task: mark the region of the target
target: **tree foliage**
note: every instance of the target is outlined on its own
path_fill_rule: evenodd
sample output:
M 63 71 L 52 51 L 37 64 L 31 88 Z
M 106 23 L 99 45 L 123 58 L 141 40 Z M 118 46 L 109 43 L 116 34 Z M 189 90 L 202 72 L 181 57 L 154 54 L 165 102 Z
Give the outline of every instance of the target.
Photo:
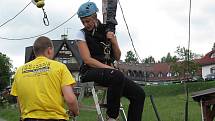
M 162 57 L 161 60 L 161 62 L 164 62 L 162 63 L 167 62 L 165 63 L 177 62 L 178 60 L 179 59 L 175 56 L 171 56 L 171 54 L 169 52 L 166 57 Z
M 200 55 L 192 52 L 192 51 L 187 49 L 184 47 L 182 47 L 178 46 L 176 51 L 175 52 L 177 55 L 177 59 L 178 57 L 180 61 L 188 61 L 188 59 L 191 60 L 198 59 Z
M 12 73 L 12 66 L 10 58 L 0 52 L 0 90 L 4 89 L 7 85 L 9 85 L 11 73 Z
M 138 63 L 138 59 L 132 51 L 128 51 L 126 55 L 125 62 L 130 63 Z
M 155 61 L 154 57 L 150 56 L 149 57 L 144 59 L 143 62 L 144 63 L 150 64 L 151 63 L 155 63 Z
M 198 63 L 196 62 L 195 61 L 195 60 L 198 56 L 198 54 L 193 53 L 189 50 L 184 47 L 182 47 L 178 46 L 176 51 L 175 52 L 177 55 L 177 57 L 179 61 L 172 63 L 171 68 L 172 71 L 182 76 L 187 77 L 192 77 L 196 75 L 198 70 L 199 70 L 199 66 L 200 67 Z

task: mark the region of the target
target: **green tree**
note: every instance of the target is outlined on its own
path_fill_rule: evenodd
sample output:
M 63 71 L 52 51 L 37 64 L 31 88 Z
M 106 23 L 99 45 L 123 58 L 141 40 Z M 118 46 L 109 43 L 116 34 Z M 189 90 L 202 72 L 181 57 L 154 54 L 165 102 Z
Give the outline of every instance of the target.
M 163 57 L 161 58 L 161 62 L 172 63 L 170 62 L 175 62 L 179 59 L 175 56 L 171 56 L 171 54 L 169 52 L 166 57 Z
M 4 89 L 8 84 L 9 86 L 10 79 L 12 72 L 12 66 L 10 58 L 0 52 L 0 90 Z
M 130 63 L 138 63 L 138 59 L 132 51 L 128 51 L 126 55 L 125 62 Z
M 151 63 L 155 63 L 155 61 L 154 57 L 150 56 L 149 57 L 144 59 L 143 62 L 143 63 L 147 63 L 147 64 Z
M 189 56 L 189 60 L 192 60 L 197 59 L 201 56 L 198 54 L 194 53 L 190 50 L 189 50 L 184 47 L 182 47 L 178 46 L 176 51 L 174 52 L 177 54 L 177 58 L 181 61 L 187 61 Z
M 171 68 L 172 71 L 178 74 L 183 77 L 188 77 L 190 78 L 196 75 L 198 70 L 199 70 L 200 65 L 196 62 L 195 61 L 196 58 L 198 58 L 198 54 L 193 53 L 184 47 L 182 47 L 178 46 L 176 51 L 175 52 L 177 55 L 177 57 L 179 61 L 172 63 Z

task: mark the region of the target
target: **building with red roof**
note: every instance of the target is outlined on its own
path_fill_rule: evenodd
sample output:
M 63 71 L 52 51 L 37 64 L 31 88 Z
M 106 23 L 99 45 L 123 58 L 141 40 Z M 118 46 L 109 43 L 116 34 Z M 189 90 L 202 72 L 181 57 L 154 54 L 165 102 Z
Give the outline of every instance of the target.
M 134 64 L 122 62 L 121 61 L 118 65 L 118 68 L 129 78 L 136 81 L 155 82 L 171 82 L 183 80 L 185 77 L 176 73 L 172 72 L 170 66 L 171 68 L 171 63 L 161 63 L 143 64 L 144 63 L 138 64 Z M 195 61 L 200 64 L 201 68 L 200 69 L 197 73 L 198 73 L 198 76 L 202 77 L 204 80 L 206 77 L 206 75 L 215 73 L 215 50 L 213 47 L 213 50 L 200 59 L 196 59 Z
M 205 79 L 208 74 L 215 74 L 215 49 L 212 50 L 212 51 L 208 53 L 202 58 L 196 61 L 201 65 L 202 68 L 201 69 L 202 74 L 202 78 L 204 78 Z

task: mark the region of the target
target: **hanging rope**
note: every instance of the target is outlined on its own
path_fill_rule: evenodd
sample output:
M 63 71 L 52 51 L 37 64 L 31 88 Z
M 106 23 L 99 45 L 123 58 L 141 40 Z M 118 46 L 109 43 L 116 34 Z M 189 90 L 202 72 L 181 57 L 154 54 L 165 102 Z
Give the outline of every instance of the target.
M 42 6 L 42 8 L 44 15 L 43 21 L 45 26 L 49 26 L 49 21 L 46 13 L 44 8 Z
M 14 19 L 26 9 L 31 3 L 30 1 L 24 8 L 13 17 L 2 24 L 0 26 L 1 27 L 5 25 L 9 22 L 13 20 Z
M 123 10 L 121 5 L 120 0 L 118 0 L 118 1 L 121 11 L 123 18 L 124 21 L 127 29 L 128 34 L 132 44 L 132 46 L 136 55 L 140 62 L 142 62 L 142 61 L 136 50 L 135 46 L 134 45 L 133 39 L 132 39 L 130 31 L 127 23 L 125 17 Z
M 35 38 L 46 34 L 50 33 L 55 30 L 57 29 L 66 23 L 73 18 L 76 14 L 77 13 L 74 14 L 68 19 L 64 22 L 52 29 L 48 31 L 41 34 L 28 37 L 18 38 L 10 38 L 4 37 L 0 37 L 0 39 L 9 40 L 23 40 Z

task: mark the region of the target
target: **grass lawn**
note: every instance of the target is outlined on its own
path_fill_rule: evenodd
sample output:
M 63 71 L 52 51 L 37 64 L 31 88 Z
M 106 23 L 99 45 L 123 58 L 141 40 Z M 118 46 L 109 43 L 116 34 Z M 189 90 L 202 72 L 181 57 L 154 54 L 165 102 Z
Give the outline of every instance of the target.
M 170 85 L 165 85 L 149 86 L 145 86 L 144 88 L 147 95 L 142 121 L 157 121 L 152 105 L 150 101 L 149 95 L 153 95 L 154 96 L 154 100 L 161 119 L 163 121 L 184 121 L 185 96 L 184 91 L 184 85 L 182 84 L 172 84 Z M 189 121 L 201 121 L 200 107 L 198 103 L 193 101 L 191 97 L 189 97 Z M 4 108 L 0 107 L 0 117 L 8 121 L 18 121 L 18 116 L 17 109 L 15 108 Z M 209 82 L 201 82 L 189 83 L 188 85 L 190 93 L 193 92 L 209 88 L 215 87 L 215 81 L 211 81 Z M 96 121 L 97 117 L 95 111 L 81 111 L 79 116 L 78 121 Z M 122 102 L 126 110 L 127 110 L 128 105 L 129 103 L 127 99 L 123 98 L 122 97 Z M 92 98 L 85 98 L 83 103 L 93 103 Z

